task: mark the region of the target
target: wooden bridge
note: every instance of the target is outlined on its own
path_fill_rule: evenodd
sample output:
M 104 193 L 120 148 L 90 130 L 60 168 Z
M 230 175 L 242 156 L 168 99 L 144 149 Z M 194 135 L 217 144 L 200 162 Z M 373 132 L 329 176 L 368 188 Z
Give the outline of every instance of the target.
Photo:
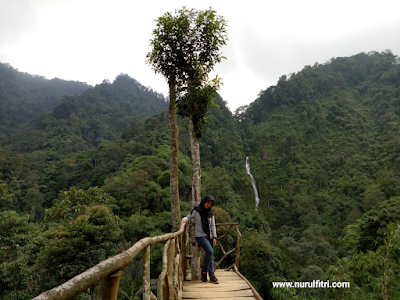
M 203 299 L 232 300 L 263 300 L 247 279 L 238 271 L 241 239 L 238 223 L 224 223 L 215 225 L 229 227 L 225 234 L 218 238 L 218 245 L 224 255 L 215 267 L 216 276 L 219 280 L 218 284 L 196 280 L 191 281 L 191 275 L 188 269 L 189 247 L 189 226 L 181 224 L 179 231 L 155 237 L 147 237 L 139 241 L 126 251 L 105 260 L 57 287 L 42 293 L 31 300 L 67 300 L 73 298 L 98 284 L 96 300 L 116 300 L 118 291 L 121 274 L 120 270 L 127 266 L 139 253 L 143 252 L 143 300 L 186 299 L 198 300 Z M 162 271 L 158 278 L 157 285 L 157 296 L 154 295 L 150 288 L 150 249 L 153 244 L 165 242 L 162 258 L 163 264 Z M 226 252 L 220 242 L 228 233 L 234 225 L 239 238 L 234 249 Z M 217 269 L 228 255 L 236 252 L 235 263 L 225 270 Z
M 251 300 L 262 299 L 255 290 L 252 290 L 252 286 L 248 283 L 246 279 L 239 275 L 237 272 L 218 269 L 214 273 L 219 280 L 219 284 L 207 283 L 200 281 L 184 281 L 182 299 L 205 300 L 209 300 L 213 299 L 220 300 Z M 257 296 L 254 294 L 257 293 Z

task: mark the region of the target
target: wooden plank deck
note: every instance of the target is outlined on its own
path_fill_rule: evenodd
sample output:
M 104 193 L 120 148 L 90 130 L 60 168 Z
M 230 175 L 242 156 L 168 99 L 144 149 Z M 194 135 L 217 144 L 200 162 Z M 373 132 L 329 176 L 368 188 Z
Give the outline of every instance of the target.
M 219 284 L 215 284 L 210 282 L 205 283 L 201 281 L 184 281 L 183 288 L 183 294 L 182 299 L 211 300 L 209 299 L 228 300 L 232 299 L 235 300 L 254 300 L 256 299 L 249 285 L 237 274 L 233 271 L 228 271 L 217 269 L 215 274 L 219 281 Z

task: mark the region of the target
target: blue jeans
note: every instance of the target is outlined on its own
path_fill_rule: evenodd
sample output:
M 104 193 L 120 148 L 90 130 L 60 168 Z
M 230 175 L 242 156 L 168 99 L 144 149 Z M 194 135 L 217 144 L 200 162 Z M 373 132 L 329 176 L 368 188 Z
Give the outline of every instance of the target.
M 202 271 L 203 273 L 208 272 L 210 276 L 215 274 L 214 273 L 213 254 L 213 249 L 212 245 L 210 241 L 207 237 L 203 236 L 204 237 L 196 237 L 196 241 L 205 252 L 205 256 L 204 257 Z

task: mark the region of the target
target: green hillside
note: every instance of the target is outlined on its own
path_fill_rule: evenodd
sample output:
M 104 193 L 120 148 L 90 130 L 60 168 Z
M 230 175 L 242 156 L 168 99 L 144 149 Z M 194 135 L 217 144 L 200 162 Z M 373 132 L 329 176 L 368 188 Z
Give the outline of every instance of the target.
M 306 197 L 304 204 L 313 207 L 313 195 L 324 194 L 334 202 L 343 209 L 335 224 L 328 224 L 331 229 L 336 228 L 336 235 L 340 233 L 340 225 L 345 223 L 348 214 L 357 207 L 361 213 L 369 210 L 374 203 L 368 202 L 368 195 L 378 190 L 384 193 L 385 199 L 399 194 L 397 174 L 400 166 L 398 161 L 399 141 L 398 135 L 400 106 L 399 98 L 400 70 L 398 59 L 391 52 L 379 53 L 374 52 L 367 54 L 363 53 L 347 58 L 336 58 L 325 64 L 305 67 L 301 72 L 281 77 L 276 85 L 262 92 L 259 97 L 240 117 L 245 144 L 252 159 L 252 170 L 259 183 L 262 205 L 267 206 L 291 205 L 298 198 Z M 327 212 L 320 201 L 317 201 L 321 207 L 317 210 L 324 224 L 331 218 L 322 217 Z M 289 225 L 285 219 L 284 224 Z M 289 218 L 293 221 L 293 215 Z
M 202 195 L 212 194 L 216 200 L 215 215 L 218 222 L 239 222 L 243 236 L 239 268 L 265 299 L 376 299 L 385 294 L 395 300 L 399 292 L 399 251 L 400 191 L 399 187 L 400 65 L 398 57 L 388 51 L 363 53 L 350 57 L 334 58 L 327 63 L 304 67 L 301 71 L 280 77 L 278 83 L 261 92 L 254 102 L 231 113 L 222 99 L 217 96 L 200 143 L 202 171 Z M 143 87 L 127 75 L 120 75 L 112 84 L 104 83 L 75 96 L 66 96 L 55 108 L 32 121 L 31 128 L 21 131 L 0 148 L 0 229 L 7 237 L 0 240 L 0 286 L 4 291 L 0 296 L 5 299 L 28 299 L 39 292 L 65 281 L 88 267 L 88 261 L 95 263 L 127 247 L 142 237 L 171 231 L 171 219 L 169 193 L 169 133 L 167 104 L 162 96 Z M 183 216 L 191 210 L 191 165 L 189 140 L 184 119 L 179 118 L 179 191 Z M 327 280 L 351 282 L 351 289 L 307 289 L 289 290 L 272 288 L 271 281 L 307 281 Z M 133 298 L 141 283 L 140 262 L 134 262 L 122 275 L 121 289 Z M 244 167 L 246 155 L 250 157 L 251 169 L 257 183 L 261 201 L 259 210 L 255 211 L 252 185 Z M 152 275 L 159 276 L 161 248 L 152 249 Z M 238 238 L 234 235 L 225 242 L 224 247 L 231 249 Z M 20 256 L 15 256 L 8 249 L 19 249 Z M 97 238 L 92 235 L 96 230 L 103 233 Z M 53 267 L 58 266 L 63 272 L 56 272 Z M 81 258 L 77 260 L 75 251 L 79 251 Z M 69 248 L 68 254 L 59 249 Z
M 30 123 L 30 127 L 20 132 L 7 144 L 11 144 L 14 149 L 20 152 L 29 152 L 48 149 L 57 157 L 86 150 L 99 145 L 102 140 L 117 140 L 124 128 L 128 127 L 133 117 L 143 120 L 160 111 L 168 105 L 164 96 L 143 86 L 134 79 L 125 74 L 120 74 L 113 83 L 103 83 L 87 90 L 77 96 L 64 96 L 58 105 L 52 110 L 39 116 Z
M 235 117 L 240 121 L 245 150 L 250 157 L 252 172 L 258 183 L 261 205 L 266 210 L 272 231 L 271 242 L 282 250 L 289 265 L 283 275 L 287 280 L 309 281 L 322 278 L 325 271 L 341 257 L 345 256 L 349 259 L 360 251 L 375 250 L 384 243 L 382 237 L 379 244 L 372 246 L 377 239 L 377 229 L 383 235 L 388 223 L 399 220 L 398 214 L 393 216 L 391 212 L 378 212 L 375 207 L 390 200 L 394 208 L 400 204 L 397 198 L 400 194 L 399 163 L 400 66 L 398 57 L 387 51 L 383 53 L 361 53 L 351 57 L 335 58 L 327 63 L 304 67 L 303 71 L 280 77 L 277 84 L 260 93 L 259 98 L 248 107 L 239 109 Z M 370 268 L 376 271 L 359 269 L 353 279 L 353 287 L 367 285 L 365 278 L 377 276 L 381 271 L 376 265 Z M 377 212 L 385 223 L 356 233 L 354 228 L 363 228 L 366 218 L 377 218 Z M 321 290 L 306 289 L 298 291 L 303 295 L 308 294 L 322 299 L 326 297 Z M 365 289 L 370 296 L 381 291 L 378 287 Z M 392 289 L 390 295 L 395 295 L 399 286 L 397 280 Z M 342 295 L 337 291 L 336 296 L 352 299 L 349 294 Z M 352 273 L 342 269 L 344 279 Z
M 20 72 L 9 65 L 10 64 L 0 63 L 0 143 L 3 143 L 6 138 L 11 136 L 17 132 L 21 126 L 28 124 L 32 120 L 45 112 L 50 111 L 60 102 L 62 96 L 67 95 L 72 96 L 77 95 L 91 87 L 85 83 L 74 81 L 67 81 L 56 78 L 49 80 L 41 76 Z

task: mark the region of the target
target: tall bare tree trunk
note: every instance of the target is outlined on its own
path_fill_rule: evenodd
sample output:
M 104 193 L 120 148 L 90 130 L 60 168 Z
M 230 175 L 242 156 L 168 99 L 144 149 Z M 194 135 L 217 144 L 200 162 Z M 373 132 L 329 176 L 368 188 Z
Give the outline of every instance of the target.
M 190 139 L 192 160 L 192 167 L 193 171 L 192 180 L 192 208 L 199 205 L 201 201 L 201 178 L 200 157 L 200 153 L 199 148 L 198 139 L 195 132 L 194 127 L 192 120 L 192 116 L 189 116 L 189 123 L 188 130 Z M 191 261 L 191 272 L 192 280 L 200 280 L 200 249 L 195 239 L 194 230 L 192 230 L 191 239 L 191 252 L 192 256 Z
M 177 125 L 177 113 L 176 96 L 175 83 L 170 82 L 169 86 L 170 92 L 169 116 L 170 138 L 170 193 L 171 201 L 172 223 L 172 231 L 174 232 L 179 230 L 181 218 L 181 214 L 179 200 L 178 177 L 178 153 L 179 147 L 178 142 L 179 128 Z

